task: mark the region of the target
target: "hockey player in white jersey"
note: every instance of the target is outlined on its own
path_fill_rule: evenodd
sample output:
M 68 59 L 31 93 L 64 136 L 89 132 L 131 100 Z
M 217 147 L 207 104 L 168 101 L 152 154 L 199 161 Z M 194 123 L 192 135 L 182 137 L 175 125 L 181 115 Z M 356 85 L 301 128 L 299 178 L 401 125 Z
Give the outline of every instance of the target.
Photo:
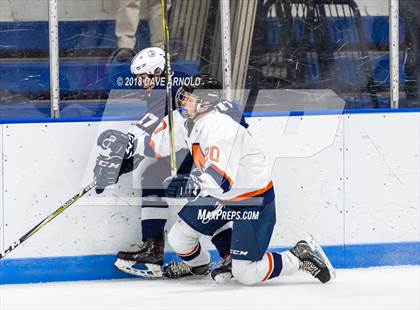
M 170 175 L 170 161 L 168 156 L 161 156 L 151 150 L 141 155 L 135 153 L 136 147 L 145 141 L 136 140 L 135 133 L 139 131 L 150 135 L 160 130 L 158 127 L 166 114 L 166 93 L 165 85 L 156 86 L 159 77 L 164 76 L 166 68 L 164 51 L 157 47 L 142 49 L 133 59 L 130 68 L 132 74 L 136 77 L 141 79 L 141 86 L 147 98 L 147 111 L 135 125 L 126 133 L 110 129 L 100 134 L 97 143 L 103 150 L 108 150 L 109 154 L 98 156 L 94 172 L 97 185 L 96 190 L 99 195 L 108 186 L 117 183 L 121 174 L 131 172 L 139 165 L 139 169 L 142 173 L 141 187 L 142 191 L 142 216 L 141 220 L 142 244 L 138 250 L 118 252 L 115 266 L 122 271 L 136 275 L 147 277 L 162 277 L 161 268 L 163 264 L 164 244 L 164 231 L 169 212 L 165 196 L 165 190 L 162 185 L 164 179 Z M 228 224 L 216 233 L 212 241 L 222 257 L 229 253 L 229 243 L 231 230 Z M 190 174 L 192 166 L 192 159 L 187 146 L 178 149 L 177 155 L 178 173 Z M 192 271 L 198 273 L 206 274 L 209 270 L 207 265 Z M 227 105 L 222 107 L 234 113 L 235 109 Z
M 208 251 L 202 248 L 198 238 L 203 235 L 212 236 L 222 227 L 229 223 L 233 223 L 233 228 L 230 246 L 231 272 L 235 279 L 244 284 L 253 284 L 283 275 L 296 272 L 300 269 L 310 273 L 324 283 L 330 280 L 331 274 L 326 257 L 317 254 L 307 242 L 301 240 L 289 251 L 279 253 L 267 251 L 276 220 L 275 196 L 269 168 L 264 155 L 256 146 L 250 133 L 236 122 L 213 107 L 220 101 L 222 91 L 220 82 L 209 74 L 200 74 L 194 77 L 195 82 L 190 86 L 183 86 L 178 92 L 176 101 L 180 112 L 174 114 L 175 141 L 177 150 L 187 146 L 191 151 L 195 163 L 199 169 L 197 173 L 189 175 L 180 175 L 166 180 L 168 197 L 188 198 L 188 202 L 179 213 L 179 219 L 169 232 L 168 241 L 177 254 L 183 261 L 183 268 L 173 273 L 170 265 L 166 272 L 167 276 L 176 278 L 194 268 L 208 264 L 210 260 Z M 151 135 L 139 130 L 135 133 L 139 141 L 144 141 L 138 151 L 145 153 L 150 152 L 164 156 L 169 154 L 169 130 L 164 119 L 156 132 Z M 230 271 L 230 263 L 222 265 L 224 271 Z

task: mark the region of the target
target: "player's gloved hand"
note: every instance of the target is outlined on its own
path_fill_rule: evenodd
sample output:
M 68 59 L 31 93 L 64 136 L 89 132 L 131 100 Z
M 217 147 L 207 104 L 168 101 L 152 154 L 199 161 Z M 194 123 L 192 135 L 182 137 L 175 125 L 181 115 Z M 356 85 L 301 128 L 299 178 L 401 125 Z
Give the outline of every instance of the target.
M 96 180 L 96 187 L 95 189 L 98 194 L 102 193 L 107 186 L 117 183 L 120 175 L 126 173 L 130 172 L 136 168 L 144 157 L 134 153 L 137 145 L 137 141 L 133 135 L 124 133 L 117 130 L 109 129 L 100 134 L 97 140 L 97 145 L 100 146 L 103 150 L 107 151 L 109 155 L 100 154 L 96 161 L 96 165 L 94 169 L 94 176 Z
M 121 156 L 125 153 L 127 148 L 136 148 L 132 145 L 128 143 L 134 143 L 130 138 L 129 134 L 124 133 L 117 130 L 112 129 L 108 129 L 100 134 L 97 140 L 97 145 L 101 147 L 104 150 L 109 150 L 110 153 L 115 154 Z
M 95 190 L 97 194 L 101 194 L 107 186 L 113 185 L 118 182 L 120 176 L 126 173 L 128 173 L 136 169 L 144 157 L 136 154 L 129 158 L 125 158 L 121 160 L 120 156 L 106 156 L 101 154 L 97 157 L 96 164 L 94 170 L 94 175 L 96 182 L 96 186 Z
M 116 155 L 108 156 L 100 154 L 96 160 L 96 164 L 94 170 L 94 175 L 96 182 L 95 192 L 98 194 L 102 193 L 106 187 L 114 184 L 118 182 L 119 175 L 123 160 L 121 156 Z
M 164 186 L 166 189 L 166 193 L 167 197 L 174 198 L 186 198 L 189 200 L 194 200 L 198 197 L 201 192 L 201 185 L 200 181 L 198 177 L 193 175 L 177 175 L 179 176 L 167 178 L 164 182 Z

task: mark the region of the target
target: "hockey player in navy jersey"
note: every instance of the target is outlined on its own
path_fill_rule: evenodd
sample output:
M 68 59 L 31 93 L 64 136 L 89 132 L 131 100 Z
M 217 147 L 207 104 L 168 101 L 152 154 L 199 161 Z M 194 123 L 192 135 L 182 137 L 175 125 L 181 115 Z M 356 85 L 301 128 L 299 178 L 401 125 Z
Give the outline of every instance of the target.
M 230 259 L 211 275 L 216 279 L 220 271 L 229 273 L 242 284 L 253 284 L 300 270 L 308 272 L 324 283 L 330 280 L 332 273 L 329 262 L 325 255 L 305 241 L 300 241 L 290 250 L 279 253 L 267 251 L 276 219 L 275 195 L 269 169 L 263 152 L 256 147 L 253 138 L 245 128 L 215 108 L 221 98 L 222 91 L 221 83 L 209 74 L 200 74 L 194 77 L 197 82 L 179 89 L 176 98 L 176 102 L 179 108 L 178 113 L 174 113 L 174 127 L 176 150 L 188 147 L 199 170 L 189 175 L 178 174 L 165 180 L 167 197 L 187 198 L 189 201 L 179 213 L 179 219 L 170 230 L 168 240 L 171 246 L 183 262 L 177 271 L 172 263 L 164 270 L 167 276 L 177 278 L 189 273 L 192 269 L 207 265 L 210 261 L 209 253 L 201 245 L 199 239 L 202 235 L 212 236 L 230 222 L 233 226 L 230 247 Z M 155 153 L 165 156 L 170 153 L 169 142 L 170 133 L 163 118 L 160 128 L 151 135 L 140 129 L 135 132 L 138 141 L 146 141 L 137 150 L 140 154 Z
M 165 55 L 162 49 L 152 46 L 141 51 L 133 58 L 130 68 L 132 74 L 141 80 L 141 86 L 147 97 L 147 113 L 129 130 L 128 134 L 110 129 L 99 135 L 97 143 L 103 150 L 107 151 L 108 155 L 99 155 L 94 171 L 96 182 L 96 192 L 101 193 L 108 186 L 117 183 L 121 174 L 130 172 L 140 165 L 139 169 L 143 171 L 141 184 L 142 194 L 142 216 L 141 220 L 142 244 L 139 250 L 133 251 L 122 251 L 117 254 L 116 267 L 125 272 L 146 277 L 162 277 L 162 272 L 164 245 L 164 230 L 169 211 L 165 196 L 165 190 L 162 186 L 163 180 L 169 176 L 171 169 L 168 154 L 162 156 L 151 149 L 147 149 L 141 155 L 136 152 L 136 148 L 143 148 L 144 141 L 137 141 L 136 132 L 140 131 L 150 136 L 161 131 L 162 127 L 157 128 L 166 114 L 166 94 L 165 89 L 156 89 L 156 84 L 159 78 L 165 75 Z M 215 235 L 212 241 L 222 257 L 229 253 L 229 243 L 231 230 L 229 225 L 225 225 Z M 188 147 L 177 149 L 178 173 L 188 175 L 191 170 L 193 162 Z M 206 274 L 209 270 L 208 265 L 194 270 L 189 274 Z M 236 112 L 229 103 L 221 103 L 220 109 Z M 151 143 L 151 139 L 145 143 Z

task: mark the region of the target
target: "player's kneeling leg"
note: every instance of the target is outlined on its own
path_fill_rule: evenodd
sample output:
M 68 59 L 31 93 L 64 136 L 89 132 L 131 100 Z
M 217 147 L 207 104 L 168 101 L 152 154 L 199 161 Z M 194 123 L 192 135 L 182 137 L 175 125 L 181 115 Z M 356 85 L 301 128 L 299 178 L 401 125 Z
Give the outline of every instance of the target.
M 241 283 L 247 285 L 252 285 L 257 283 L 263 281 L 266 273 L 266 267 L 268 264 L 268 262 L 265 262 L 266 256 L 260 261 L 251 261 L 232 259 L 232 273 L 235 279 Z
M 271 252 L 266 252 L 262 259 L 258 261 L 252 261 L 233 259 L 232 262 L 232 275 L 241 283 L 247 285 L 251 285 L 281 276 L 297 272 L 300 266 L 299 261 L 289 250 L 281 253 Z
M 171 278 L 178 278 L 195 275 L 207 275 L 209 271 L 210 256 L 207 250 L 203 250 L 199 241 L 200 234 L 189 226 L 182 220 L 178 220 L 171 229 L 168 235 L 168 241 L 172 248 L 182 260 L 181 262 L 173 262 L 164 266 L 164 276 Z

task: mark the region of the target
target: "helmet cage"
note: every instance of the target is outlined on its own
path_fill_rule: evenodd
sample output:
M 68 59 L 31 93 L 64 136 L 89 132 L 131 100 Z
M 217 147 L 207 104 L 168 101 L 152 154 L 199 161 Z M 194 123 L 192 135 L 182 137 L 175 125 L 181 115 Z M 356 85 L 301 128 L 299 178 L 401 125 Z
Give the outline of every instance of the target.
M 199 97 L 190 92 L 182 87 L 180 87 L 177 92 L 175 98 L 175 103 L 176 109 L 180 112 L 183 117 L 189 118 L 193 118 L 196 116 L 197 112 L 203 105 L 203 100 Z M 186 97 L 194 99 L 195 105 L 194 112 L 195 113 L 191 114 L 183 107 L 182 102 L 188 98 Z M 188 93 L 188 95 L 185 94 Z
M 177 91 L 176 98 L 176 106 L 180 111 L 182 115 L 190 118 L 194 118 L 198 114 L 204 113 L 216 106 L 221 100 L 223 96 L 223 88 L 220 82 L 214 77 L 209 74 L 204 73 L 200 73 L 193 76 L 191 84 L 185 84 Z M 187 97 L 186 93 L 188 93 L 188 100 L 194 99 L 195 106 L 193 108 L 189 103 L 188 108 L 189 112 L 182 106 Z M 205 110 L 201 109 L 203 107 L 208 107 Z

